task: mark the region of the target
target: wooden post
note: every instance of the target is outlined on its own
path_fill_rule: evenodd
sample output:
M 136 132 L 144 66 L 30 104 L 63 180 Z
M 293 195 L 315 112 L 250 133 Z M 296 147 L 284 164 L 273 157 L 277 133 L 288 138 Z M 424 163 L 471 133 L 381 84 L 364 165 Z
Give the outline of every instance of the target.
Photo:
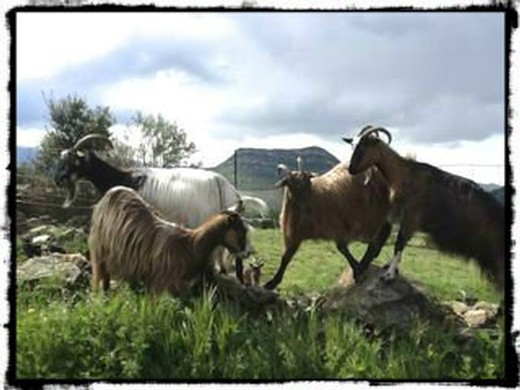
M 237 151 L 235 148 L 234 157 L 234 185 L 238 190 L 237 183 L 237 170 L 238 164 L 237 155 Z

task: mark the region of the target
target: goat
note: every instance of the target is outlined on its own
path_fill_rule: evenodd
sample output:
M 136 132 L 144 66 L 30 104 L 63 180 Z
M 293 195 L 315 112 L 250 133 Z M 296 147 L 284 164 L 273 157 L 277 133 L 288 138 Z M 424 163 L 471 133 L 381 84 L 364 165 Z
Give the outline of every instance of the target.
M 285 187 L 280 218 L 280 222 L 285 250 L 276 274 L 263 286 L 268 289 L 274 289 L 281 281 L 288 265 L 303 241 L 313 239 L 334 240 L 337 248 L 351 266 L 355 280 L 359 281 L 361 275 L 373 258 L 377 257 L 391 230 L 391 224 L 386 222 L 389 211 L 389 187 L 380 172 L 375 168 L 370 171 L 370 180 L 367 180 L 368 175 L 350 175 L 345 164 L 340 163 L 327 172 L 319 176 L 303 170 L 299 162 L 299 171 L 289 171 L 283 163 L 278 166 L 282 179 L 276 183 L 274 187 Z M 348 244 L 352 241 L 362 241 L 369 244 L 359 264 L 348 250 Z
M 248 228 L 238 213 L 227 210 L 211 216 L 196 229 L 185 228 L 167 221 L 134 190 L 121 186 L 116 186 L 105 193 L 93 210 L 90 233 L 88 241 L 92 270 L 92 289 L 98 289 L 101 281 L 104 291 L 108 290 L 111 277 L 129 282 L 130 284 L 143 283 L 146 291 L 155 294 L 167 292 L 177 296 L 185 294 L 193 281 L 198 281 L 211 270 L 211 253 L 221 245 L 239 257 L 247 256 L 250 251 L 248 240 Z
M 250 208 L 257 210 L 264 216 L 268 213 L 268 206 L 262 199 L 241 195 L 225 177 L 215 172 L 192 168 L 144 168 L 122 169 L 113 166 L 100 158 L 90 149 L 84 150 L 84 146 L 96 139 L 113 148 L 111 141 L 103 135 L 97 134 L 89 134 L 77 141 L 74 146 L 61 152 L 55 175 L 55 181 L 58 185 L 66 187 L 68 194 L 62 207 L 69 207 L 73 202 L 77 194 L 78 181 L 83 180 L 90 181 L 102 194 L 114 186 L 121 185 L 134 189 L 148 202 L 160 212 L 166 220 L 177 223 L 189 228 L 194 228 L 198 226 L 211 215 L 215 214 L 227 208 L 234 208 L 241 201 L 245 209 Z M 224 273 L 226 268 L 224 262 L 226 258 L 223 253 L 216 253 L 218 266 Z M 242 281 L 242 264 L 236 263 L 237 278 Z
M 505 253 L 504 220 L 504 209 L 495 198 L 471 180 L 448 173 L 431 165 L 402 157 L 389 146 L 372 134 L 382 132 L 391 140 L 390 131 L 380 127 L 366 126 L 354 141 L 352 138 L 342 138 L 345 142 L 354 144 L 354 150 L 348 169 L 351 174 L 357 174 L 377 167 L 389 183 L 391 191 L 392 216 L 399 222 L 399 230 L 394 249 L 394 255 L 382 277 L 387 282 L 395 278 L 405 245 L 417 230 L 427 233 L 439 250 L 468 258 L 474 258 L 483 272 L 501 290 L 504 283 L 504 257 Z
M 243 276 L 244 282 L 243 284 L 248 287 L 260 286 L 261 269 L 265 263 L 256 261 L 252 261 L 244 271 Z
M 89 134 L 78 141 L 72 148 L 62 151 L 57 166 L 55 177 L 56 185 L 67 187 L 68 195 L 62 207 L 69 207 L 73 202 L 77 194 L 77 187 L 80 180 L 90 181 L 102 194 L 114 186 L 121 185 L 134 189 L 145 199 L 161 212 L 167 220 L 192 228 L 198 226 L 209 216 L 229 207 L 234 207 L 242 199 L 245 208 L 251 207 L 263 214 L 268 213 L 268 207 L 264 201 L 258 198 L 241 195 L 228 180 L 218 173 L 196 168 L 144 168 L 120 169 L 115 167 L 98 157 L 94 151 L 83 149 L 85 145 L 95 139 L 99 140 L 113 147 L 111 141 L 103 135 L 95 134 Z

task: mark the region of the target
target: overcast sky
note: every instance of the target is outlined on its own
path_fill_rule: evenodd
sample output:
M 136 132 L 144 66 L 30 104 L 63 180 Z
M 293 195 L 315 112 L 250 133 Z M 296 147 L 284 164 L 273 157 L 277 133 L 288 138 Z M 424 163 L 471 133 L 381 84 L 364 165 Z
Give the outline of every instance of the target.
M 192 160 L 208 167 L 218 164 L 240 147 L 290 148 L 315 145 L 323 147 L 345 162 L 352 152 L 339 138 L 357 131 L 366 124 L 386 126 L 394 135 L 394 148 L 402 154 L 413 153 L 417 158 L 483 183 L 504 184 L 505 145 L 504 18 L 501 13 L 343 13 L 46 13 L 17 13 L 17 144 L 35 146 L 43 136 L 48 116 L 42 93 L 58 99 L 72 93 L 84 97 L 90 106 L 109 106 L 119 122 L 113 132 L 121 135 L 135 109 L 147 114 L 160 114 L 184 128 L 199 150 Z

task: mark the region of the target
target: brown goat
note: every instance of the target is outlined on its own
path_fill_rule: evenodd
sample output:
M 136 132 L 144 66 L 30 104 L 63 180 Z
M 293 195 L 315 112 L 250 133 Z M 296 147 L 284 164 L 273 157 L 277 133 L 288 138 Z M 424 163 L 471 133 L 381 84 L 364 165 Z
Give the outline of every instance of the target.
M 441 251 L 456 254 L 466 258 L 474 258 L 484 273 L 502 290 L 504 283 L 505 230 L 504 221 L 504 209 L 494 197 L 473 181 L 448 173 L 433 166 L 402 157 L 389 146 L 372 134 L 382 132 L 392 139 L 387 129 L 371 127 L 363 128 L 361 136 L 356 138 L 355 147 L 349 166 L 350 173 L 355 174 L 377 167 L 387 179 L 392 190 L 392 216 L 398 220 L 400 226 L 393 257 L 382 279 L 389 281 L 395 277 L 404 247 L 408 241 L 417 230 L 428 233 L 434 243 Z M 347 143 L 354 143 L 352 138 L 343 138 Z
M 302 170 L 290 171 L 284 165 L 279 165 L 279 170 L 284 176 L 275 186 L 285 187 L 280 222 L 285 249 L 278 272 L 263 287 L 270 289 L 275 288 L 281 281 L 286 268 L 303 241 L 313 239 L 334 240 L 337 248 L 343 255 L 352 268 L 356 281 L 374 257 L 377 257 L 391 230 L 391 225 L 387 222 L 389 210 L 389 188 L 387 182 L 377 169 L 372 169 L 370 175 L 350 175 L 345 164 L 340 163 L 322 175 L 318 176 Z M 370 243 L 360 263 L 349 252 L 347 244 L 352 241 L 361 241 Z
M 92 288 L 97 289 L 102 281 L 105 292 L 109 287 L 110 277 L 126 281 L 133 285 L 143 283 L 146 291 L 156 294 L 166 292 L 176 295 L 184 294 L 191 283 L 198 280 L 212 269 L 211 254 L 217 247 L 223 246 L 239 257 L 250 252 L 247 236 L 248 230 L 240 215 L 232 211 L 224 211 L 210 217 L 200 226 L 194 229 L 184 228 L 163 219 L 134 190 L 124 187 L 118 186 L 108 190 L 95 207 L 93 212 L 89 240 L 89 247 L 92 269 Z

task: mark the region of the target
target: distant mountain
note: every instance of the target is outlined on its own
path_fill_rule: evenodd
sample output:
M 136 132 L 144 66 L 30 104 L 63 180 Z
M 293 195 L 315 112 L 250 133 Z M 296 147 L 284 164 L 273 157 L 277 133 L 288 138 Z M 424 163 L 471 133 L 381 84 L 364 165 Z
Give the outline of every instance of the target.
M 16 149 L 16 161 L 17 165 L 20 164 L 31 162 L 36 156 L 38 149 L 37 147 L 33 147 L 17 146 Z
M 479 183 L 480 186 L 485 190 L 489 192 L 493 192 L 494 191 L 501 188 L 499 185 L 491 183 L 485 184 L 483 184 Z
M 234 177 L 235 155 L 237 159 L 237 186 L 239 190 L 253 191 L 260 190 L 271 189 L 278 179 L 277 172 L 277 165 L 281 163 L 286 165 L 290 169 L 297 169 L 297 158 L 299 155 L 302 159 L 304 169 L 318 173 L 323 173 L 327 171 L 340 161 L 327 151 L 318 147 L 314 146 L 300 149 L 265 149 L 247 148 L 237 149 L 235 154 L 231 156 L 222 163 L 211 169 L 224 175 L 232 183 L 234 183 Z
M 500 187 L 491 191 L 491 194 L 496 197 L 497 200 L 502 204 L 504 204 L 504 199 L 505 195 L 504 190 L 505 192 L 505 187 L 501 186 L 503 187 Z

